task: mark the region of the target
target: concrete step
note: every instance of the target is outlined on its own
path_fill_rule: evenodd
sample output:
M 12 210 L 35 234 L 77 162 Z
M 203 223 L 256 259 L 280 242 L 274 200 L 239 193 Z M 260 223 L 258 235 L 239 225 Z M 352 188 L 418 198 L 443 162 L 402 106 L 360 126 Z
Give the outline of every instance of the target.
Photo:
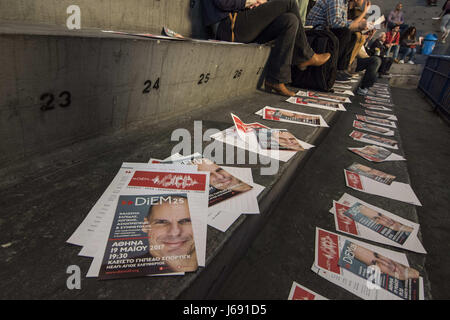
M 246 122 L 258 121 L 272 127 L 286 128 L 298 138 L 318 146 L 331 128 L 305 126 L 286 123 L 280 124 L 262 120 L 253 113 L 266 105 L 322 115 L 330 126 L 334 125 L 342 113 L 290 104 L 283 97 L 255 90 L 250 95 L 235 97 L 231 94 L 225 103 L 209 104 L 206 108 L 192 110 L 177 118 L 154 125 L 146 125 L 83 141 L 47 154 L 28 158 L 0 171 L 0 187 L 2 212 L 13 213 L 0 216 L 0 244 L 10 244 L 3 249 L 0 259 L 0 267 L 4 280 L 0 285 L 0 297 L 4 299 L 24 298 L 49 299 L 172 299 L 183 297 L 190 299 L 201 299 L 219 288 L 271 215 L 274 208 L 293 181 L 295 174 L 308 160 L 316 148 L 299 153 L 286 163 L 282 162 L 276 175 L 261 175 L 261 164 L 244 164 L 252 169 L 254 181 L 266 187 L 258 198 L 261 215 L 242 215 L 225 234 L 208 226 L 207 265 L 194 273 L 189 273 L 182 277 L 151 277 L 110 281 L 101 281 L 84 277 L 91 260 L 77 256 L 79 248 L 64 243 L 79 225 L 113 178 L 122 162 L 147 162 L 150 157 L 161 158 L 167 157 L 178 141 L 171 141 L 171 133 L 177 128 L 186 128 L 194 137 L 194 121 L 202 120 L 202 134 L 208 129 L 224 130 L 232 125 L 230 112 L 237 114 Z M 79 265 L 82 275 L 82 290 L 68 290 L 66 286 L 67 275 L 64 271 L 70 265 Z M 235 159 L 237 152 L 234 148 L 232 153 L 224 148 L 224 159 Z M 203 141 L 203 149 L 210 143 Z M 17 223 L 19 213 L 22 219 Z M 29 232 L 31 227 L 36 232 Z
M 158 32 L 165 26 L 187 36 L 194 36 L 198 37 L 204 35 L 201 13 L 200 0 L 171 1 L 155 0 L 80 0 L 76 1 L 62 0 L 0 0 L 0 21 L 16 22 L 38 24 L 46 24 L 66 27 L 68 19 L 72 23 L 71 17 L 74 13 L 70 6 L 77 5 L 80 13 L 80 28 L 98 28 L 110 30 L 141 31 L 153 33 Z
M 0 70 L 0 155 L 1 168 L 10 162 L 22 159 L 36 153 L 45 153 L 83 139 L 105 133 L 109 133 L 144 124 L 153 124 L 185 114 L 210 104 L 253 92 L 257 86 L 270 51 L 270 47 L 255 45 L 241 45 L 204 42 L 157 40 L 140 37 L 103 33 L 96 29 L 70 31 L 63 27 L 2 23 L 0 27 L 0 55 L 3 66 Z
M 401 75 L 420 75 L 423 69 L 424 65 L 422 64 L 414 64 L 414 65 L 406 63 L 402 64 L 398 63 L 393 63 L 390 69 L 390 73 L 392 74 Z

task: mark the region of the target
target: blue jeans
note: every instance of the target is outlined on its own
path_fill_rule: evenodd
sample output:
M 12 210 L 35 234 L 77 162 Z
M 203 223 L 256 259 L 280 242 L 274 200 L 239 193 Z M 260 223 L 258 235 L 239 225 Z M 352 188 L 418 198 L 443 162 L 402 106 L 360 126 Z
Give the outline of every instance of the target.
M 409 61 L 411 61 L 414 59 L 416 52 L 416 48 L 402 47 L 401 46 L 400 53 L 400 60 L 404 60 L 407 57 L 409 57 Z
M 387 51 L 386 56 L 390 56 L 389 55 L 392 49 L 393 52 L 393 56 L 392 57 L 393 59 L 397 59 L 398 57 L 399 52 L 400 48 L 400 46 L 398 45 L 394 45 L 390 47 L 389 47 Z

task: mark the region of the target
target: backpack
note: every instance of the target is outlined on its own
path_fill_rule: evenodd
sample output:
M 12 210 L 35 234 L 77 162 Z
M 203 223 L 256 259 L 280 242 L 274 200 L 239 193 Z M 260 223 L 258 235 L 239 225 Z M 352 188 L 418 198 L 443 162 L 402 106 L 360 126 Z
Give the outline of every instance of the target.
M 321 30 L 311 29 L 305 31 L 308 41 L 308 42 L 315 53 L 324 53 L 328 52 L 332 54 L 330 58 L 324 65 L 317 67 L 308 67 L 305 71 L 301 71 L 297 66 L 293 65 L 291 71 L 292 81 L 291 85 L 300 88 L 317 90 L 326 92 L 331 90 L 336 79 L 339 47 L 339 42 L 336 36 L 330 30 Z

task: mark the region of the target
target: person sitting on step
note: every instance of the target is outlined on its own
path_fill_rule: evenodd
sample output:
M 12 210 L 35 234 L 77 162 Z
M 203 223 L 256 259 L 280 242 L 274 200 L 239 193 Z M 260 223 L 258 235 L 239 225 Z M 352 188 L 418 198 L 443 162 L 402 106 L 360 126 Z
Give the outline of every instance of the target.
M 405 59 L 409 57 L 408 62 L 410 64 L 414 64 L 414 59 L 417 49 L 415 48 L 419 45 L 420 46 L 422 41 L 422 37 L 419 38 L 419 41 L 417 41 L 416 36 L 416 28 L 414 27 L 410 27 L 401 35 L 400 40 L 400 56 L 399 54 L 400 59 L 399 63 L 405 63 Z
M 296 0 L 273 0 L 269 2 L 265 0 L 205 0 L 203 4 L 204 21 L 206 26 L 217 25 L 216 38 L 220 40 L 247 43 L 255 42 L 262 44 L 274 40 L 274 46 L 271 51 L 267 65 L 267 73 L 265 81 L 265 89 L 270 92 L 274 91 L 279 94 L 287 96 L 295 96 L 294 92 L 286 88 L 285 84 L 291 82 L 291 65 L 296 65 L 303 70 L 310 66 L 320 66 L 327 62 L 331 56 L 331 53 L 316 54 L 308 44 L 307 39 L 299 13 L 299 9 Z
M 381 58 L 381 64 L 378 71 L 380 77 L 387 76 L 389 75 L 389 71 L 391 66 L 393 62 L 393 58 L 387 56 L 386 51 L 387 53 L 387 48 L 384 43 L 385 43 L 386 37 L 386 33 L 382 32 L 378 37 L 371 45 L 370 47 L 369 54 L 373 56 L 377 56 Z
M 386 33 L 386 39 L 384 44 L 387 48 L 387 50 L 386 55 L 389 56 L 391 51 L 393 52 L 392 59 L 393 57 L 394 62 L 399 63 L 398 56 L 400 48 L 400 42 L 399 44 L 400 38 L 400 26 L 396 26 Z
M 306 25 L 310 25 L 317 28 L 329 28 L 339 40 L 339 49 L 337 67 L 337 80 L 348 80 L 352 76 L 346 71 L 348 70 L 353 50 L 356 44 L 357 38 L 354 32 L 367 29 L 367 22 L 365 16 L 371 4 L 370 1 L 365 1 L 363 5 L 363 0 L 352 0 L 359 6 L 363 8 L 361 14 L 353 20 L 348 20 L 348 16 L 349 0 L 317 0 L 314 6 L 307 15 Z

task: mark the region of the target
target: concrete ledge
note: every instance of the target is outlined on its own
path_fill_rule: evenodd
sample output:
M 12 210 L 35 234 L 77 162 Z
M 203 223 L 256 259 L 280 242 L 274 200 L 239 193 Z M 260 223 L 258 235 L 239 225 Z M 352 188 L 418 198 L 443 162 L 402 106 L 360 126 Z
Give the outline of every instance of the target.
M 65 27 L 71 13 L 67 14 L 67 8 L 72 5 L 76 5 L 80 8 L 81 28 L 97 28 L 129 31 L 160 32 L 164 25 L 186 36 L 203 34 L 200 1 L 196 0 L 175 1 L 153 0 L 79 0 L 75 2 L 70 0 L 0 0 L 0 20 L 24 23 L 38 23 Z
M 103 133 L 109 133 L 144 124 L 155 124 L 216 102 L 227 100 L 232 96 L 246 95 L 255 89 L 270 51 L 270 47 L 255 45 L 233 45 L 201 42 L 158 40 L 137 37 L 106 34 L 95 30 L 70 32 L 61 28 L 4 24 L 0 28 L 0 55 L 3 67 L 0 71 L 0 154 L 1 167 L 34 154 L 50 152 L 57 148 Z

